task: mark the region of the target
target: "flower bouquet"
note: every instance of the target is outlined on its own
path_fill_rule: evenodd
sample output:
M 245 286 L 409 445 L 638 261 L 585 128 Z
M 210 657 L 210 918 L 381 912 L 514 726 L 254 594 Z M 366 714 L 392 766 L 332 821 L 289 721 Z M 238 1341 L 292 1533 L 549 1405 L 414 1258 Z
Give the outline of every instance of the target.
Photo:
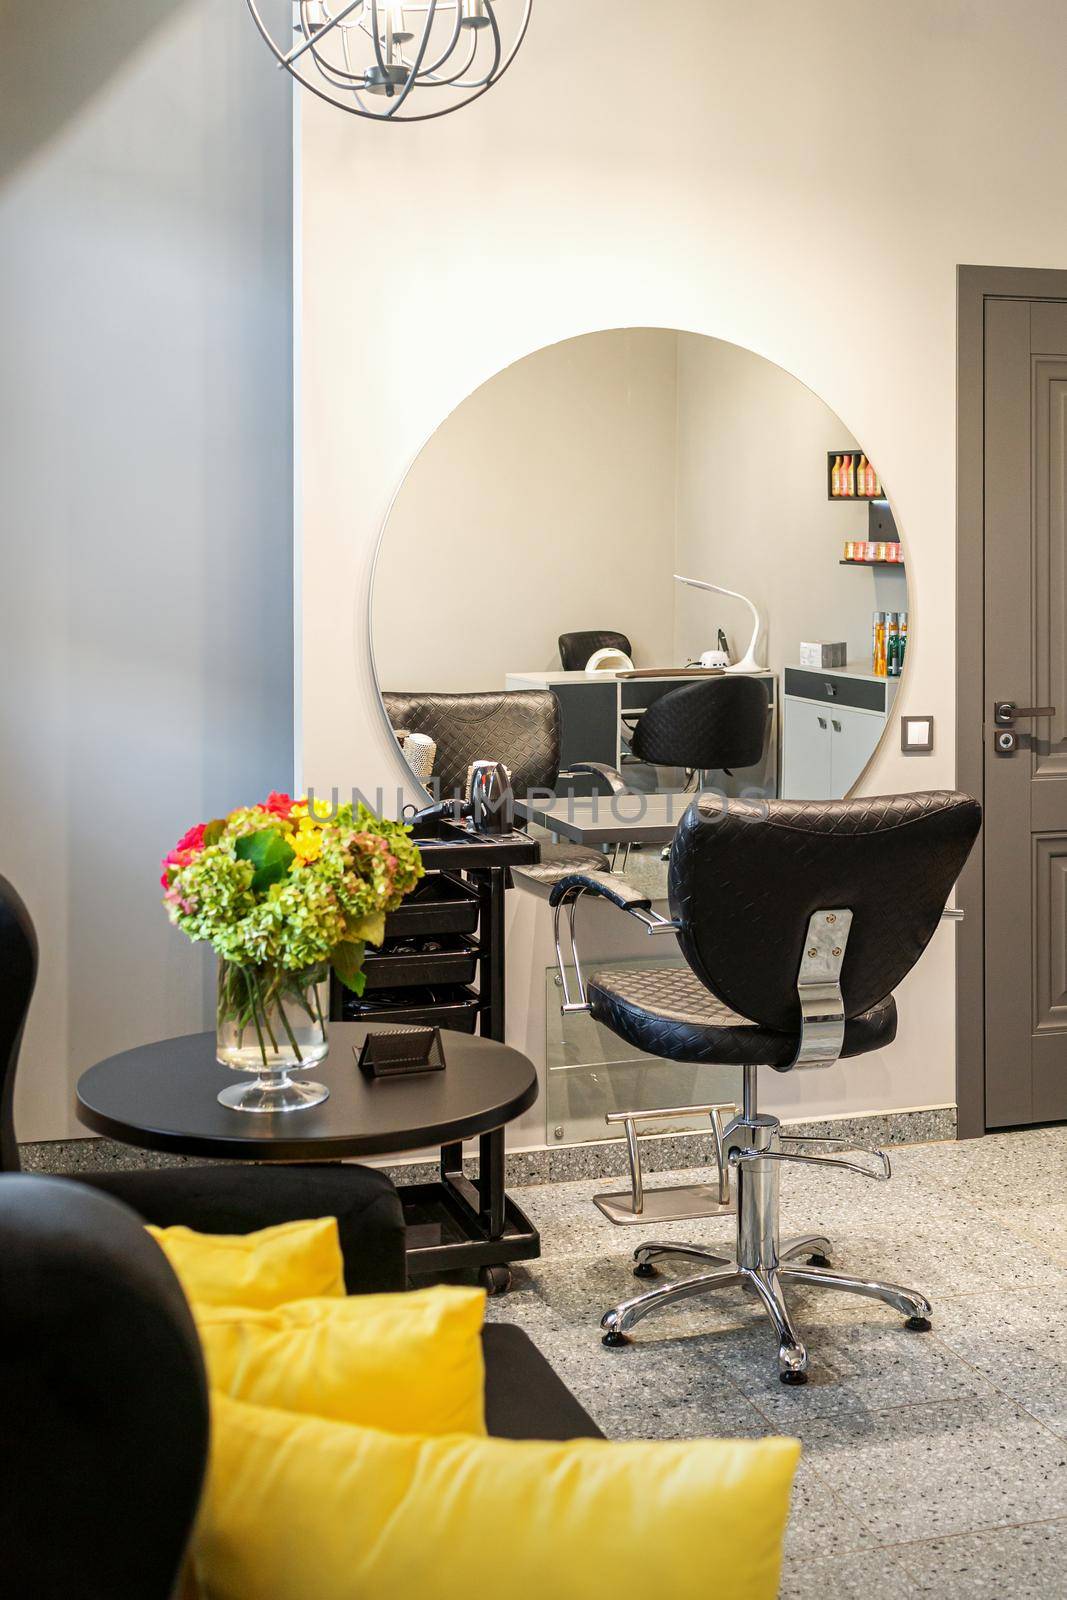
M 294 1082 L 288 1074 L 321 1062 L 329 1049 L 320 987 L 332 969 L 347 988 L 360 995 L 366 982 L 362 969 L 366 943 L 382 943 L 386 913 L 396 908 L 423 874 L 422 860 L 405 824 L 379 819 L 362 804 L 328 805 L 273 792 L 266 801 L 190 829 L 162 861 L 163 900 L 172 922 L 192 939 L 209 941 L 218 956 L 218 1061 L 239 1071 L 258 1073 L 257 1081 L 224 1090 L 218 1097 L 226 1105 L 248 1111 L 288 1110 L 320 1103 L 329 1093 L 323 1085 Z

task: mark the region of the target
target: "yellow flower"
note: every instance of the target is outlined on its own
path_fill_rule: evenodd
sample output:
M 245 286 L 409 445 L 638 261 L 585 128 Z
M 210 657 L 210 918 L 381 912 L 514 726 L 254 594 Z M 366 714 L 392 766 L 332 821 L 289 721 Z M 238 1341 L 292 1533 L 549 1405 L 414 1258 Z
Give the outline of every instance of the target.
M 286 834 L 286 840 L 301 862 L 306 863 L 317 859 L 321 854 L 323 842 L 321 828 L 305 815 L 297 829 Z
M 332 819 L 334 811 L 331 802 L 315 797 L 314 804 L 314 818 L 328 821 Z M 306 801 L 300 801 L 293 805 L 290 815 L 292 819 L 298 819 L 302 822 L 309 819 L 309 809 Z

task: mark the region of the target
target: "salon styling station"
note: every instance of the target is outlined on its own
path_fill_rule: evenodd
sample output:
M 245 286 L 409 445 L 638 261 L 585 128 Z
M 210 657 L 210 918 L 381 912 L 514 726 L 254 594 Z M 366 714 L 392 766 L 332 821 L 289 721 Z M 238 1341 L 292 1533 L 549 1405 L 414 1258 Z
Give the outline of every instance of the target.
M 508 672 L 504 683 L 507 689 L 550 689 L 559 700 L 561 719 L 561 761 L 564 769 L 578 762 L 598 761 L 620 771 L 627 758 L 628 725 L 632 725 L 655 701 L 683 684 L 722 674 L 720 669 L 697 666 L 661 669 L 635 669 L 631 671 L 536 671 Z M 759 772 L 745 774 L 746 785 L 771 795 L 777 793 L 777 757 L 778 741 L 776 676 L 771 670 L 757 669 L 745 675 L 758 678 L 766 690 L 770 715 L 765 763 Z
M 517 829 L 488 834 L 444 816 L 416 824 L 413 835 L 422 855 L 426 875 L 398 910 L 387 915 L 384 944 L 365 959 L 366 988 L 359 998 L 335 982 L 330 996 L 333 1020 L 384 1025 L 429 1025 L 443 1029 L 446 1064 L 449 1033 L 474 1034 L 503 1043 L 505 978 L 504 903 L 512 868 L 536 864 L 541 853 L 537 840 Z M 509 1262 L 537 1257 L 540 1249 L 538 1232 L 504 1192 L 504 1130 L 502 1126 L 479 1136 L 479 1178 L 476 1186 L 464 1175 L 462 1138 L 441 1144 L 439 1180 L 400 1186 L 408 1231 L 409 1264 L 419 1273 L 477 1268 L 484 1286 L 497 1293 L 510 1286 Z

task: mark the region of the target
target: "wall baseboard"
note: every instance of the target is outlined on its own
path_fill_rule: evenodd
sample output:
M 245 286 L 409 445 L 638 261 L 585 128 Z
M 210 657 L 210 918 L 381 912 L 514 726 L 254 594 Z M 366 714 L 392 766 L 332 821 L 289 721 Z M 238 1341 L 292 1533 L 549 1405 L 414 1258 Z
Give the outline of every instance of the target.
M 89 1137 L 21 1144 L 20 1151 L 24 1171 L 76 1177 L 83 1172 L 102 1172 L 212 1164 L 201 1159 L 166 1155 L 133 1148 L 105 1138 Z M 890 1145 L 933 1143 L 956 1138 L 956 1107 L 946 1106 L 784 1123 L 791 1131 L 815 1136 L 837 1135 L 865 1144 Z M 514 1186 L 627 1176 L 628 1168 L 624 1142 L 618 1139 L 561 1147 L 508 1152 L 507 1183 Z M 682 1133 L 647 1138 L 641 1140 L 642 1162 L 647 1173 L 707 1166 L 712 1160 L 708 1134 Z M 385 1164 L 384 1168 L 397 1183 L 433 1181 L 438 1176 L 436 1162 L 416 1161 Z M 468 1158 L 463 1165 L 472 1176 L 478 1172 L 477 1158 Z

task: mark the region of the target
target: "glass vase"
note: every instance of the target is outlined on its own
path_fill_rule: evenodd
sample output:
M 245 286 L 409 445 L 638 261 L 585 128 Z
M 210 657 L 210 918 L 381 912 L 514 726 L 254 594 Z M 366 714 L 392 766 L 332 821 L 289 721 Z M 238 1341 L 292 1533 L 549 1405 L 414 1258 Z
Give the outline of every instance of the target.
M 240 1082 L 218 1093 L 219 1103 L 236 1110 L 255 1113 L 288 1112 L 315 1106 L 328 1099 L 329 1089 L 317 1082 L 296 1082 L 290 1074 L 305 1071 L 323 1061 L 329 1050 L 323 1002 L 327 972 L 323 967 L 295 974 L 271 966 L 247 967 L 228 962 L 218 963 L 217 1058 L 221 1064 L 241 1073 L 256 1074 L 251 1082 Z

